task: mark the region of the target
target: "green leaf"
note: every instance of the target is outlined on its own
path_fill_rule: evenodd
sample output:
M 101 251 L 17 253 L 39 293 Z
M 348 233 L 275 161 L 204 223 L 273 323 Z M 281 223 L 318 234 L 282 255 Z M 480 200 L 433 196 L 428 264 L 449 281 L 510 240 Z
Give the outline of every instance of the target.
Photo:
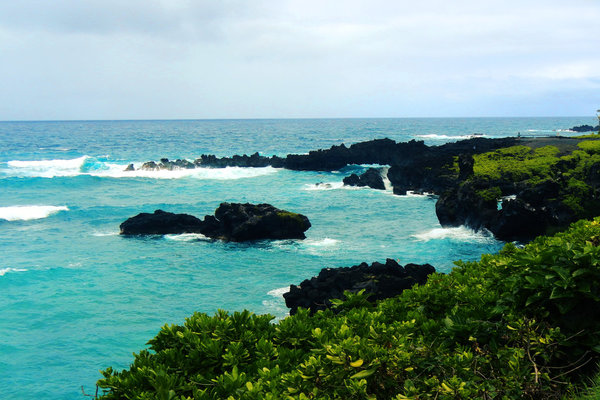
M 357 373 L 351 376 L 350 379 L 358 379 L 365 378 L 372 375 L 376 371 L 376 367 L 372 369 L 364 370 Z
M 582 268 L 573 272 L 572 275 L 573 277 L 577 277 L 586 273 L 590 271 L 586 268 Z

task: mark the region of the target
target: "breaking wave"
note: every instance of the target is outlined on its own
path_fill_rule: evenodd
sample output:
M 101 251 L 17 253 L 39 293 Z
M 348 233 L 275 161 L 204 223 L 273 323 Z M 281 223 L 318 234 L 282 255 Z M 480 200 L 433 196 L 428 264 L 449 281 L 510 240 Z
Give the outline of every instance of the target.
M 27 269 L 15 268 L 0 268 L 0 276 L 4 276 L 6 273 L 13 272 L 23 272 L 27 271 Z
M 431 134 L 426 134 L 424 135 L 415 135 L 417 138 L 435 140 L 460 140 L 471 139 L 477 137 L 486 137 L 486 135 L 457 135 Z
M 110 162 L 90 156 L 83 156 L 73 159 L 64 159 L 25 161 L 15 160 L 7 162 L 7 168 L 0 171 L 4 176 L 21 177 L 40 177 L 44 178 L 67 177 L 86 175 L 114 178 L 131 178 L 135 177 L 161 179 L 177 179 L 186 177 L 210 180 L 231 180 L 256 177 L 276 173 L 277 169 L 271 167 L 253 168 L 234 167 L 218 168 L 206 168 L 159 170 L 146 170 L 124 171 L 129 164 Z
M 271 290 L 272 291 L 267 292 L 267 295 L 279 298 L 283 296 L 283 294 L 289 292 L 290 288 L 290 286 L 286 286 L 286 287 L 279 288 Z
M 51 215 L 63 211 L 69 211 L 68 207 L 64 206 L 10 206 L 6 207 L 0 207 L 0 219 L 8 221 L 16 221 L 23 220 L 21 221 L 40 219 L 46 218 Z
M 494 240 L 493 235 L 487 231 L 480 231 L 476 232 L 464 226 L 459 227 L 445 228 L 435 228 L 426 232 L 413 235 L 413 237 L 421 241 L 439 240 L 443 240 L 447 239 L 456 241 L 486 243 Z
M 318 182 L 320 183 L 312 184 L 307 184 L 304 186 L 304 190 L 311 191 L 321 191 L 332 190 L 341 189 L 345 188 L 343 182 Z
M 198 233 L 186 233 L 182 234 L 170 234 L 164 235 L 164 238 L 168 240 L 179 241 L 184 241 L 186 242 L 204 240 L 210 240 L 210 238 Z
M 337 245 L 339 242 L 339 240 L 330 238 L 323 238 L 325 239 L 317 240 L 305 240 L 303 244 L 306 246 L 313 247 L 329 247 Z

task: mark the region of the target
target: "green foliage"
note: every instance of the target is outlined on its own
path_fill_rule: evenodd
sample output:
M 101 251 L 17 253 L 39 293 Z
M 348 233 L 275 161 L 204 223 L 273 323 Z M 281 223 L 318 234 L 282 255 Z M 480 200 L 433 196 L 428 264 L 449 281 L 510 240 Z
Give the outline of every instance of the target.
M 569 397 L 565 397 L 565 400 L 596 400 L 600 399 L 600 372 L 591 379 L 589 383 L 586 383 L 582 389 L 576 391 L 576 394 L 570 394 Z
M 600 345 L 600 220 L 578 222 L 567 231 L 551 237 L 540 237 L 522 249 L 509 244 L 497 255 L 483 255 L 479 262 L 459 262 L 450 275 L 433 274 L 425 285 L 404 291 L 401 296 L 368 306 L 362 292 L 335 303 L 342 312 L 323 311 L 311 316 L 305 309 L 274 324 L 270 315 L 258 316 L 247 311 L 230 314 L 221 310 L 213 317 L 196 312 L 181 325 L 165 325 L 155 338 L 149 341 L 150 348 L 137 354 L 129 370 L 118 372 L 109 367 L 97 384 L 105 390 L 102 399 L 376 399 L 558 399 L 573 389 L 597 358 Z
M 487 180 L 496 180 L 501 179 L 513 182 L 526 180 L 535 177 L 540 180 L 546 179 L 550 177 L 552 167 L 559 161 L 559 149 L 554 146 L 546 146 L 533 150 L 526 146 L 512 146 L 481 154 L 474 155 L 474 171 L 475 177 Z
M 578 143 L 578 147 L 587 152 L 591 154 L 596 154 L 600 153 L 600 140 L 588 140 Z
M 476 191 L 476 194 L 480 197 L 485 201 L 496 201 L 502 196 L 502 192 L 500 188 L 498 186 L 494 186 L 489 188 Z

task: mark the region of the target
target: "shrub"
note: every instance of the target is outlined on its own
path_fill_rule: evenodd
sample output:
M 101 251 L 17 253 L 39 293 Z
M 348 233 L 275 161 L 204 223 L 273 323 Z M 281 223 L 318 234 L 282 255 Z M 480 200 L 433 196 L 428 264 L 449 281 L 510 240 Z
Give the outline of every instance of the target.
M 526 180 L 535 176 L 538 180 L 547 179 L 550 175 L 553 165 L 559 161 L 559 149 L 554 146 L 546 146 L 533 150 L 526 146 L 513 146 L 473 156 L 475 161 L 474 168 L 475 177 L 487 180 L 497 180 L 501 179 L 513 182 Z
M 425 285 L 404 291 L 400 297 L 380 301 L 375 307 L 362 307 L 361 293 L 336 305 L 342 312 L 321 311 L 311 316 L 305 309 L 276 323 L 267 315 L 257 316 L 247 311 L 230 314 L 221 310 L 213 317 L 196 312 L 181 325 L 167 325 L 149 342 L 150 348 L 137 354 L 129 370 L 118 372 L 109 367 L 97 384 L 106 391 L 100 398 L 231 399 L 461 399 L 484 398 L 521 399 L 558 399 L 590 371 L 600 349 L 600 284 L 600 222 L 579 221 L 567 231 L 551 237 L 540 237 L 522 249 L 509 244 L 497 255 L 483 255 L 479 262 L 457 262 L 457 268 L 447 275 L 433 274 Z

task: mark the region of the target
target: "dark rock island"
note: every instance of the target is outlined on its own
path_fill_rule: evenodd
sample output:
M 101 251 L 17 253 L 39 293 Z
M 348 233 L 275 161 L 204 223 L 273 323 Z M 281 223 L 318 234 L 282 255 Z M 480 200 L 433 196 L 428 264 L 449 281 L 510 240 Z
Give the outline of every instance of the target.
M 142 213 L 128 219 L 120 225 L 120 234 L 125 235 L 199 233 L 210 238 L 239 242 L 266 239 L 305 239 L 304 232 L 310 228 L 311 224 L 306 216 L 279 209 L 269 204 L 259 204 L 221 203 L 213 216 L 208 215 L 202 220 L 187 214 L 178 214 L 157 210 L 153 213 Z
M 409 264 L 402 266 L 392 259 L 387 259 L 385 264 L 374 262 L 370 267 L 367 263 L 345 268 L 325 268 L 321 270 L 318 276 L 305 280 L 299 285 L 290 285 L 290 291 L 284 294 L 286 306 L 290 308 L 290 314 L 294 315 L 299 307 L 309 309 L 313 313 L 319 310 L 323 310 L 332 306 L 331 299 L 344 299 L 344 291 L 357 292 L 364 289 L 369 301 L 374 301 L 397 296 L 404 290 L 410 288 L 416 284 L 424 284 L 430 274 L 435 273 L 435 268 L 428 264 L 421 265 Z

